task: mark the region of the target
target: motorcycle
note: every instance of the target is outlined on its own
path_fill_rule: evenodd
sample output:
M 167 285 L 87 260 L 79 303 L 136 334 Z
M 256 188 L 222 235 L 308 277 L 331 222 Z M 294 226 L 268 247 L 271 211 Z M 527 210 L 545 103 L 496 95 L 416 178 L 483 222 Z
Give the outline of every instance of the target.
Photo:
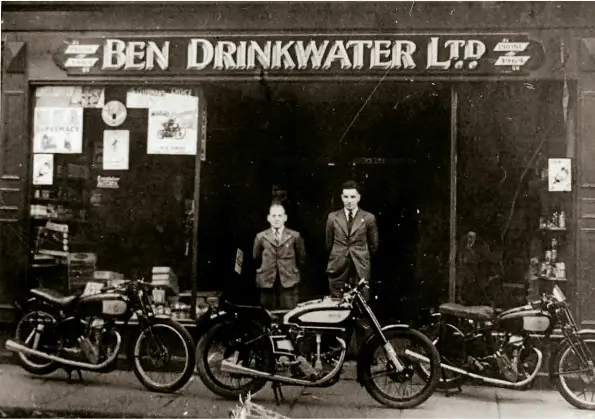
M 339 381 L 349 342 L 357 319 L 366 319 L 372 331 L 360 348 L 357 361 L 357 380 L 377 402 L 390 407 L 403 409 L 416 407 L 426 401 L 434 392 L 438 384 L 440 369 L 440 359 L 437 350 L 427 337 L 406 325 L 396 324 L 382 327 L 361 293 L 368 287 L 366 280 L 362 280 L 339 299 L 325 298 L 302 303 L 279 319 L 274 319 L 270 312 L 259 306 L 236 305 L 222 300 L 215 311 L 205 316 L 200 328 L 204 331 L 197 344 L 197 373 L 209 391 L 221 397 L 232 400 L 256 393 L 271 381 L 277 404 L 283 397 L 280 386 L 330 387 Z M 418 393 L 391 395 L 374 380 L 380 378 L 389 386 L 407 383 L 417 376 L 421 381 Z M 393 346 L 396 339 L 401 346 Z M 419 364 L 421 359 L 424 364 L 423 369 Z M 379 355 L 384 358 L 383 362 L 378 359 Z
M 47 375 L 61 368 L 67 371 L 70 380 L 73 371 L 77 371 L 82 381 L 82 370 L 104 373 L 113 371 L 117 365 L 117 359 L 122 347 L 122 338 L 117 328 L 116 321 L 123 321 L 125 326 L 135 314 L 140 328 L 131 341 L 131 358 L 134 373 L 140 382 L 148 389 L 156 392 L 171 393 L 184 387 L 193 377 L 196 362 L 195 347 L 192 337 L 184 327 L 172 319 L 159 317 L 154 314 L 149 297 L 153 288 L 151 284 L 136 280 L 130 280 L 117 285 L 103 287 L 98 294 L 65 296 L 53 290 L 38 288 L 30 290 L 30 295 L 23 304 L 16 303 L 24 314 L 17 325 L 15 339 L 6 341 L 6 349 L 16 353 L 17 361 L 22 368 L 35 375 Z M 156 368 L 161 376 L 177 365 L 183 366 L 180 376 L 167 383 L 159 382 L 150 377 L 148 369 Z M 174 354 L 174 350 L 180 351 L 180 356 Z
M 595 410 L 595 402 L 592 396 L 588 401 L 584 387 L 587 383 L 593 387 L 593 396 L 595 397 L 595 330 L 579 330 L 566 299 L 559 286 L 555 285 L 551 293 L 543 295 L 540 299 L 519 307 L 503 310 L 496 310 L 488 306 L 464 306 L 453 303 L 442 304 L 434 315 L 434 321 L 427 328 L 421 328 L 432 340 L 441 355 L 442 367 L 440 385 L 446 392 L 461 391 L 462 384 L 470 379 L 511 389 L 524 390 L 530 388 L 542 367 L 543 355 L 537 342 L 542 339 L 547 345 L 555 328 L 560 327 L 563 338 L 552 352 L 549 364 L 549 376 L 564 399 L 577 408 Z M 568 372 L 564 363 L 572 357 L 577 358 L 579 365 Z M 582 391 L 577 395 L 571 391 L 572 378 L 582 386 Z
M 186 132 L 185 128 L 181 127 L 179 123 L 173 120 L 169 120 L 161 124 L 163 128 L 158 131 L 158 139 L 170 138 L 181 139 L 185 137 Z

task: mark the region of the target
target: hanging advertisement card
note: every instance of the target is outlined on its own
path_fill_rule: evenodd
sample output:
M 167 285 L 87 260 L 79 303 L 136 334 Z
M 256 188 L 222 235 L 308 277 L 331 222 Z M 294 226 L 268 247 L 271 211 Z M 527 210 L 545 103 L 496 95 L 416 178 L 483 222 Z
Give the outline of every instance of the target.
M 243 260 L 243 252 L 242 250 L 238 248 L 236 252 L 235 265 L 234 269 L 236 273 L 241 274 L 242 270 Z
M 71 104 L 83 106 L 81 107 L 85 108 L 101 108 L 104 106 L 105 98 L 104 88 L 86 87 L 75 87 L 74 90 L 71 101 Z
M 552 192 L 569 192 L 572 190 L 571 167 L 571 159 L 567 158 L 558 158 L 556 159 L 548 159 L 548 189 Z
M 127 91 L 126 104 L 126 108 L 149 108 L 163 106 L 162 104 L 176 102 L 179 106 L 188 107 L 198 107 L 198 97 L 192 95 L 192 90 L 186 89 L 160 89 L 138 88 L 133 88 Z
M 149 109 L 147 149 L 147 154 L 190 155 L 195 155 L 197 151 L 198 131 L 198 112 L 197 108 L 190 108 L 171 105 Z
M 105 130 L 103 138 L 103 170 L 129 170 L 129 130 Z
M 205 106 L 202 113 L 201 132 L 201 161 L 206 161 L 206 156 L 207 124 L 207 109 Z
M 74 86 L 44 86 L 36 88 L 36 98 L 45 97 L 61 97 L 72 98 L 76 89 Z
M 97 178 L 97 188 L 113 189 L 117 189 L 119 188 L 119 184 L 120 178 L 115 176 L 104 176 L 98 175 Z
M 34 140 L 33 149 L 34 153 L 75 154 L 82 153 L 83 108 L 79 107 L 36 107 L 34 118 Z
M 33 185 L 53 185 L 54 167 L 54 156 L 51 154 L 33 154 Z

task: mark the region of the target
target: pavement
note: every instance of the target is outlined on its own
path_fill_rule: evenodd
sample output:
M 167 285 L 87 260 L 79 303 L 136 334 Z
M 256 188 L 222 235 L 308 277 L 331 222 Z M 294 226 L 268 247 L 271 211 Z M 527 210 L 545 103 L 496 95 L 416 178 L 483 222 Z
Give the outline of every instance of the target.
M 229 417 L 230 410 L 237 406 L 237 402 L 223 400 L 212 394 L 205 388 L 197 377 L 178 393 L 171 395 L 152 393 L 145 389 L 132 372 L 124 371 L 115 371 L 109 374 L 98 374 L 83 372 L 84 382 L 79 382 L 74 373 L 72 382 L 68 382 L 66 372 L 59 371 L 44 377 L 32 376 L 15 365 L 0 365 L 0 417 L 199 417 Z M 438 391 L 425 403 L 414 409 L 402 411 L 384 408 L 370 397 L 364 389 L 349 377 L 328 389 L 309 389 L 298 387 L 283 387 L 285 400 L 277 407 L 270 386 L 253 396 L 253 401 L 282 415 L 292 418 L 363 418 L 594 418 L 595 412 L 579 410 L 568 404 L 557 392 L 532 390 L 521 392 L 496 388 L 473 386 L 464 387 L 462 393 L 448 397 Z

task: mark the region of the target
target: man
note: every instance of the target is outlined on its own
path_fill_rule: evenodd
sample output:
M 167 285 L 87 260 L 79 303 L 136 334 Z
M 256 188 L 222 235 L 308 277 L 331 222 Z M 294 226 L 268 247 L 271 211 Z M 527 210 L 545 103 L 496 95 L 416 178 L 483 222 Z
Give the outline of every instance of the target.
M 343 288 L 348 284 L 356 284 L 361 278 L 370 279 L 371 263 L 371 256 L 375 254 L 378 248 L 379 241 L 376 220 L 374 215 L 359 208 L 358 205 L 361 198 L 359 188 L 356 182 L 350 180 L 343 183 L 341 187 L 341 197 L 343 204 L 343 208 L 329 214 L 326 226 L 326 247 L 329 254 L 327 269 L 331 297 L 337 298 L 341 297 Z
M 260 266 L 256 272 L 256 282 L 260 292 L 261 305 L 267 309 L 272 310 L 280 309 L 287 310 L 295 308 L 298 302 L 298 287 L 300 280 L 300 267 L 304 265 L 306 255 L 303 240 L 298 232 L 285 227 L 287 217 L 284 207 L 275 201 L 270 207 L 267 219 L 271 227 L 257 234 L 253 248 L 253 257 L 256 262 L 260 261 Z

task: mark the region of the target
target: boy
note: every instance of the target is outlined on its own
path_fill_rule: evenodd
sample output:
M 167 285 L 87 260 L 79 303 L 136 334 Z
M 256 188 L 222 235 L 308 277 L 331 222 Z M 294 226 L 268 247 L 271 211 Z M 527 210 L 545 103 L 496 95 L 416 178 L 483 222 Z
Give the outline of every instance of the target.
M 285 227 L 287 216 L 284 208 L 280 203 L 274 202 L 269 209 L 268 220 L 270 228 L 257 234 L 253 245 L 253 257 L 256 262 L 260 259 L 260 266 L 256 272 L 256 283 L 260 291 L 260 300 L 263 307 L 269 310 L 289 310 L 295 308 L 298 302 L 298 287 L 300 280 L 300 268 L 304 263 L 306 254 L 303 240 L 298 232 Z

